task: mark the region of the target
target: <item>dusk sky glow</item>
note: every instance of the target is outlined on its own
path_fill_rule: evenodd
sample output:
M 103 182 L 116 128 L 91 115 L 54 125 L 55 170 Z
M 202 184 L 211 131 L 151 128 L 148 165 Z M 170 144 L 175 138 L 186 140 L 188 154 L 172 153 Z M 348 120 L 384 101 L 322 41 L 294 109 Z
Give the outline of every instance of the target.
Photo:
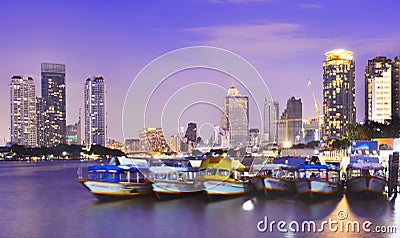
M 399 1 L 305 1 L 251 0 L 134 1 L 126 0 L 109 1 L 105 0 L 90 1 L 72 0 L 26 0 L 22 1 L 2 0 L 0 6 L 0 122 L 0 144 L 10 140 L 9 83 L 13 74 L 32 75 L 36 84 L 36 94 L 40 97 L 40 63 L 45 62 L 66 64 L 67 123 L 72 124 L 78 120 L 78 109 L 83 106 L 83 85 L 88 75 L 102 75 L 107 85 L 107 105 L 108 137 L 122 141 L 122 111 L 126 94 L 132 81 L 142 68 L 156 58 L 166 53 L 180 48 L 200 45 L 219 47 L 233 52 L 243 57 L 257 69 L 268 86 L 274 100 L 280 101 L 280 113 L 285 108 L 287 99 L 294 96 L 303 100 L 303 118 L 313 117 L 315 113 L 312 94 L 307 84 L 309 78 L 320 103 L 322 102 L 322 64 L 325 58 L 325 52 L 338 48 L 353 51 L 356 68 L 356 93 L 357 121 L 364 120 L 364 68 L 368 59 L 381 55 L 392 58 L 400 54 Z M 218 84 L 227 88 L 235 82 L 222 73 L 198 69 L 180 73 L 165 81 L 152 103 L 154 111 L 162 108 L 162 104 L 157 104 L 157 98 L 161 103 L 177 90 L 187 84 L 206 81 Z M 219 123 L 218 109 L 212 108 L 209 116 L 205 107 L 198 110 L 187 110 L 182 118 L 182 126 L 191 120 L 201 123 Z

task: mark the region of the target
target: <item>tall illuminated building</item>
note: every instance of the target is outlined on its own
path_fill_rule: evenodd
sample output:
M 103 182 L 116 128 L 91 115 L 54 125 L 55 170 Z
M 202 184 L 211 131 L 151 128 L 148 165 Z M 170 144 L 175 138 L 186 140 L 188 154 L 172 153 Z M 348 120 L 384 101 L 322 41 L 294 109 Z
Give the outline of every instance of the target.
M 278 129 L 279 135 L 278 134 L 279 141 L 278 139 L 279 144 L 286 146 L 302 143 L 303 135 L 302 112 L 302 103 L 300 98 L 296 99 L 295 97 L 290 97 L 287 101 L 286 107 L 282 113 L 281 118 L 279 121 Z
M 66 68 L 64 64 L 42 63 L 41 66 L 41 75 L 42 79 L 41 83 L 42 97 L 44 101 L 44 146 L 53 146 L 62 143 L 66 144 L 66 90 L 65 86 L 66 74 Z
M 382 56 L 378 56 L 370 60 L 369 59 L 365 69 L 365 119 L 378 122 L 383 123 L 387 120 L 390 120 L 392 116 L 392 60 Z
M 85 145 L 89 148 L 93 144 L 105 146 L 106 144 L 106 116 L 105 101 L 106 87 L 104 79 L 101 75 L 96 77 L 90 78 L 86 80 L 84 87 L 85 112 Z
M 279 117 L 279 103 L 276 101 L 267 101 L 267 99 L 264 103 L 264 136 L 263 140 L 266 142 L 277 142 L 278 140 L 278 125 L 277 125 Z
M 35 85 L 33 80 L 31 77 L 23 76 L 12 76 L 10 84 L 10 123 L 11 121 L 10 130 L 11 142 L 16 143 L 19 145 L 32 146 L 37 146 L 37 135 L 36 112 L 36 104 Z
M 400 69 L 400 56 L 397 56 L 393 59 L 392 64 L 392 103 L 391 101 L 392 107 L 392 117 L 395 117 L 400 118 Z
M 248 96 L 244 96 L 240 95 L 236 87 L 229 87 L 228 94 L 225 98 L 224 103 L 224 108 L 223 115 L 224 115 L 221 119 L 221 127 L 227 126 L 226 130 L 228 133 L 229 143 L 230 147 L 243 147 L 247 146 L 249 138 L 249 103 Z
M 356 122 L 355 91 L 355 64 L 353 60 L 353 52 L 341 49 L 338 49 L 325 53 L 326 59 L 323 63 L 323 105 L 324 121 L 323 130 L 324 138 L 341 137 L 347 134 L 348 126 Z

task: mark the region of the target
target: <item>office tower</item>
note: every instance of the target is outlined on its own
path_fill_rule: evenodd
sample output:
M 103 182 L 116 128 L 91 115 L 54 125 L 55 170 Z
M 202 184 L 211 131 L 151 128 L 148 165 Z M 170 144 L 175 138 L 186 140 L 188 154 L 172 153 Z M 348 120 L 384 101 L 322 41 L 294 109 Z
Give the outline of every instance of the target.
M 66 68 L 64 64 L 42 63 L 41 66 L 41 75 L 42 79 L 41 83 L 42 97 L 44 101 L 43 110 L 44 108 L 44 146 L 53 146 L 62 143 L 66 143 L 66 90 L 65 86 L 66 74 Z
M 84 88 L 85 112 L 85 145 L 89 148 L 93 144 L 105 146 L 106 144 L 106 119 L 105 100 L 106 88 L 104 80 L 102 76 L 96 76 L 98 77 L 88 78 L 85 83 Z
M 324 138 L 339 138 L 347 134 L 348 125 L 356 123 L 355 91 L 355 64 L 353 60 L 353 52 L 341 49 L 325 52 L 326 59 L 323 63 L 323 105 L 324 121 L 323 130 Z
M 391 88 L 392 86 L 392 103 L 391 101 L 392 109 L 392 115 L 393 119 L 395 117 L 400 118 L 400 69 L 399 71 L 400 65 L 400 56 L 396 56 L 392 62 L 392 83 Z
M 181 152 L 181 146 L 182 142 L 181 137 L 177 134 L 173 134 L 175 135 L 171 135 L 169 140 L 169 144 L 171 149 L 176 152 Z
M 378 56 L 370 60 L 369 59 L 365 69 L 365 119 L 378 122 L 383 123 L 387 120 L 390 120 L 392 116 L 392 64 L 391 60 L 383 56 Z
M 288 146 L 294 144 L 303 143 L 302 139 L 303 137 L 302 132 L 303 128 L 302 121 L 302 104 L 301 99 L 295 99 L 295 97 L 292 97 L 287 100 L 286 108 L 282 113 L 281 118 L 279 121 L 279 143 Z
M 279 117 L 279 103 L 275 101 L 267 101 L 267 99 L 264 103 L 264 135 L 263 140 L 268 143 L 277 142 L 278 140 L 277 135 L 278 137 L 277 129 L 278 131 L 278 127 L 277 125 Z
M 186 141 L 188 144 L 192 144 L 192 145 L 196 143 L 197 137 L 197 124 L 193 122 L 189 122 L 187 128 L 185 135 Z
M 226 130 L 228 134 L 229 142 L 229 147 L 243 147 L 247 146 L 249 138 L 249 103 L 248 96 L 241 96 L 238 91 L 236 87 L 230 87 L 227 95 L 224 100 L 223 116 L 221 116 L 221 126 L 222 128 L 226 127 Z
M 16 144 L 28 146 L 32 147 L 37 145 L 37 136 L 36 113 L 36 106 L 35 85 L 33 80 L 31 77 L 13 76 L 10 83 L 10 123 L 11 121 L 10 130 L 11 142 Z
M 67 125 L 67 133 L 66 131 L 67 139 L 67 144 L 70 145 L 79 145 L 80 143 L 80 131 L 79 126 L 80 128 L 80 124 L 78 121 L 77 123 L 69 125 Z

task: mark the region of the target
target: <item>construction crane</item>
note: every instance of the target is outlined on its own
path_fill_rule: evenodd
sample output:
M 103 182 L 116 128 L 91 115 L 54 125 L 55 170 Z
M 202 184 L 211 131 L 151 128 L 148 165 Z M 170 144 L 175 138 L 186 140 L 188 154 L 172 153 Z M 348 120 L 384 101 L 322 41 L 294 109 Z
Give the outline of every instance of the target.
M 318 121 L 319 117 L 320 111 L 320 106 L 316 98 L 315 93 L 312 87 L 312 84 L 310 79 L 308 79 L 308 86 L 311 90 L 313 96 L 315 109 L 316 117 L 315 117 Z

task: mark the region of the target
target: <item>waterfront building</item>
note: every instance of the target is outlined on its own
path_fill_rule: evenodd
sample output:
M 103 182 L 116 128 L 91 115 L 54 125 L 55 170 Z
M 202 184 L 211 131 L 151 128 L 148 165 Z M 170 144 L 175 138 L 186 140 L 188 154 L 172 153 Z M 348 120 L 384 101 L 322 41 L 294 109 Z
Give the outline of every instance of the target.
M 10 130 L 11 142 L 19 145 L 23 145 L 32 147 L 37 145 L 36 103 L 35 86 L 34 82 L 32 77 L 22 76 L 16 75 L 11 78 L 10 87 Z
M 167 153 L 171 152 L 171 151 L 165 139 L 163 131 L 161 128 L 145 128 L 139 132 L 139 136 L 141 148 L 142 151 L 148 152 Z
M 230 87 L 227 95 L 224 100 L 223 114 L 221 116 L 221 125 L 222 129 L 226 130 L 228 134 L 229 138 L 229 147 L 243 147 L 247 146 L 249 138 L 249 101 L 248 96 L 239 95 L 238 89 L 235 87 Z
M 140 152 L 141 149 L 140 144 L 140 140 L 138 139 L 126 139 L 125 142 L 125 150 L 129 153 Z
M 369 59 L 365 69 L 365 119 L 378 122 L 383 123 L 387 120 L 390 120 L 392 116 L 392 64 L 391 60 L 383 56 L 378 56 L 370 60 Z
M 67 125 L 67 144 L 70 145 L 80 145 L 81 143 L 81 125 L 79 120 L 78 122 L 70 125 Z
M 106 87 L 104 79 L 102 76 L 98 76 L 91 78 L 89 77 L 86 81 L 84 86 L 85 114 L 85 145 L 89 148 L 93 144 L 105 146 L 107 133 L 106 132 Z
M 323 134 L 325 139 L 330 138 L 339 138 L 347 134 L 347 131 L 349 124 L 354 124 L 356 120 L 355 93 L 355 64 L 353 58 L 353 52 L 341 49 L 325 52 L 326 59 L 323 63 L 323 109 L 324 117 Z
M 303 133 L 302 135 L 303 130 L 302 119 L 302 103 L 300 98 L 296 99 L 295 97 L 290 97 L 287 101 L 286 107 L 281 116 L 278 127 L 278 132 L 279 144 L 283 144 L 285 146 L 289 146 L 294 144 L 303 143 Z
M 400 65 L 400 56 L 397 56 L 393 59 L 392 64 L 392 85 L 391 83 L 392 94 L 391 99 L 392 99 L 391 103 L 392 107 L 392 117 L 395 117 L 400 118 L 400 69 L 399 71 Z
M 182 141 L 180 135 L 176 134 L 172 135 L 171 135 L 169 140 L 169 144 L 171 149 L 176 152 L 181 152 L 181 146 L 183 142 Z
M 45 146 L 45 117 L 44 106 L 44 102 L 43 98 L 39 97 L 36 97 L 36 115 L 37 135 L 37 145 L 41 146 Z
M 277 142 L 278 140 L 278 132 L 277 134 L 278 129 L 278 125 L 277 125 L 279 117 L 279 103 L 276 101 L 267 101 L 267 99 L 264 103 L 264 129 L 263 142 L 266 143 L 270 143 Z
M 320 139 L 320 118 L 311 118 L 303 120 L 304 138 L 304 143 L 306 143 L 306 144 L 313 141 L 319 141 Z
M 41 66 L 41 86 L 43 102 L 44 123 L 44 146 L 51 146 L 66 142 L 66 90 L 65 86 L 66 74 L 66 68 L 64 64 L 42 63 Z

